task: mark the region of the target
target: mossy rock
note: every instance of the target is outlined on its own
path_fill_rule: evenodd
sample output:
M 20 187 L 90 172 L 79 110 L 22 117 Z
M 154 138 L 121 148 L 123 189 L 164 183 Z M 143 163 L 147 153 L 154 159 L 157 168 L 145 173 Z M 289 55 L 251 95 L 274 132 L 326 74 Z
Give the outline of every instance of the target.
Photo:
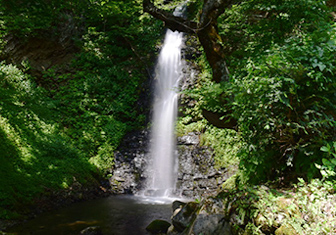
M 197 211 L 198 211 L 200 207 L 199 203 L 193 202 L 189 202 L 180 209 L 175 210 L 174 214 L 172 218 L 172 223 L 177 231 L 182 232 L 187 228 L 190 226 L 190 225 L 195 219 L 197 215 Z
M 279 211 L 282 211 L 287 214 L 292 216 L 301 217 L 301 215 L 300 211 L 298 207 L 294 202 L 294 199 L 287 198 L 281 197 L 279 198 L 278 198 L 276 203 L 278 208 L 279 208 Z
M 153 220 L 146 228 L 146 230 L 153 234 L 158 234 L 167 233 L 168 229 L 171 225 L 170 223 L 164 220 Z
M 275 235 L 299 235 L 299 234 L 291 225 L 287 224 L 285 224 L 281 225 L 275 232 Z
M 173 202 L 172 207 L 173 211 L 174 211 L 186 205 L 186 203 L 185 203 L 177 200 Z
M 222 189 L 227 190 L 231 190 L 235 188 L 236 187 L 236 183 L 237 175 L 234 175 L 229 178 L 221 185 Z

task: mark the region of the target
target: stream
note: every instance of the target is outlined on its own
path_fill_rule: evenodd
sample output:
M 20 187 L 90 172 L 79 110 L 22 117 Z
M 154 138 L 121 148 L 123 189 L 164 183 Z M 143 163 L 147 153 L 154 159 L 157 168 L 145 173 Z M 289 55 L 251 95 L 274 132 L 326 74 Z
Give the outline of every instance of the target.
M 171 205 L 172 201 L 164 200 L 153 200 L 149 198 L 144 198 L 132 196 L 111 196 L 106 198 L 102 198 L 90 201 L 77 203 L 71 205 L 51 212 L 44 213 L 33 219 L 23 224 L 12 228 L 7 232 L 20 235 L 73 235 L 79 235 L 80 231 L 90 226 L 100 226 L 104 235 L 144 235 L 149 234 L 145 229 L 154 219 L 162 219 L 170 222 L 170 217 L 172 212 Z

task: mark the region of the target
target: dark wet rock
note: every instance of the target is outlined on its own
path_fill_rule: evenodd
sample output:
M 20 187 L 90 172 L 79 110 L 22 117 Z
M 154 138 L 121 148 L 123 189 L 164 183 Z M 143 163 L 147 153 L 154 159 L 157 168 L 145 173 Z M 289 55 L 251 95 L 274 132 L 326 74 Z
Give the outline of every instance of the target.
M 153 234 L 158 234 L 167 233 L 168 229 L 171 225 L 170 223 L 164 220 L 153 220 L 146 228 L 146 230 Z
M 215 163 L 214 160 L 214 155 L 213 151 L 209 148 L 205 146 L 193 145 L 183 145 L 178 145 L 179 159 L 178 183 L 178 187 L 179 187 L 183 196 L 195 198 L 204 195 L 208 195 L 215 194 L 218 188 L 229 176 L 224 169 L 218 170 L 214 168 Z
M 172 207 L 173 211 L 174 211 L 186 205 L 186 203 L 185 202 L 181 202 L 181 201 L 176 200 L 172 203 Z
M 17 37 L 17 35 L 11 34 L 5 37 L 6 44 L 0 56 L 0 59 L 16 65 L 20 67 L 23 64 L 29 64 L 29 73 L 36 77 L 38 85 L 44 85 L 43 77 L 43 73 L 51 67 L 55 72 L 60 74 L 68 72 L 70 68 L 69 65 L 71 61 L 79 50 L 79 49 L 75 44 L 74 38 L 80 38 L 85 29 L 81 25 L 78 17 L 69 12 L 60 15 L 59 20 L 56 27 L 39 31 L 38 35 L 31 34 L 26 37 Z
M 210 214 L 212 215 L 204 214 L 199 214 L 196 219 L 192 230 L 194 234 L 213 235 L 228 235 L 232 234 L 231 229 L 229 222 L 225 221 L 224 216 L 223 214 Z
M 191 198 L 199 197 L 203 195 L 210 195 L 215 194 L 218 188 L 230 176 L 225 169 L 215 170 L 214 154 L 212 150 L 205 146 L 199 146 L 199 138 L 200 133 L 189 133 L 188 135 L 179 138 L 176 154 L 178 171 L 177 176 L 176 190 L 175 194 Z M 113 192 L 117 194 L 123 194 L 128 193 L 135 194 L 145 187 L 146 181 L 150 172 L 146 168 L 151 162 L 149 151 L 149 131 L 144 130 L 128 134 L 118 150 L 115 154 L 115 164 L 111 170 L 112 176 L 109 181 Z
M 193 202 L 182 204 L 175 202 L 180 206 L 173 205 L 174 212 L 172 218 L 172 226 L 168 230 L 167 234 L 172 235 L 198 234 L 211 235 L 231 235 L 233 234 L 230 222 L 226 217 L 226 215 L 224 212 L 224 205 L 220 199 L 208 198 L 199 203 Z
M 81 231 L 80 234 L 81 235 L 103 235 L 101 228 L 98 226 L 90 226 L 92 227 L 88 227 Z
M 130 134 L 126 135 L 122 143 L 119 148 L 114 155 L 115 159 L 115 163 L 111 171 L 112 176 L 109 180 L 113 193 L 120 194 L 134 194 L 138 192 L 143 186 L 147 177 L 146 171 L 146 167 L 148 163 L 149 135 L 149 132 L 146 130 L 129 133 Z
M 197 215 L 197 211 L 199 208 L 199 204 L 195 202 L 189 202 L 186 204 L 181 208 L 176 209 L 172 217 L 172 223 L 176 231 L 181 232 L 183 232 L 195 219 Z

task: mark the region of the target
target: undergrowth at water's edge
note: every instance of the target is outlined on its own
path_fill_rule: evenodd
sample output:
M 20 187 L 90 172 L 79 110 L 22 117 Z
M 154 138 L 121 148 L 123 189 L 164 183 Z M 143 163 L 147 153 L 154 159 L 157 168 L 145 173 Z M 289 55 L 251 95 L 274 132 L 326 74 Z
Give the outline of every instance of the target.
M 240 185 L 230 188 L 224 189 L 217 197 L 223 200 L 226 217 L 233 225 L 234 230 L 239 234 L 292 234 L 305 235 L 336 234 L 336 199 L 334 183 L 316 179 L 309 183 L 300 178 L 298 183 L 290 187 L 283 188 L 279 187 L 261 185 L 257 186 Z
M 57 190 L 67 188 L 75 181 L 85 184 L 90 184 L 95 181 L 94 176 L 97 173 L 95 167 L 87 161 L 86 156 L 75 146 L 73 141 L 60 130 L 60 125 L 53 119 L 59 115 L 55 107 L 53 100 L 45 98 L 45 91 L 39 88 L 32 82 L 31 78 L 12 65 L 8 65 L 0 64 L 0 111 L 0 176 L 0 218 L 11 219 L 19 217 L 20 213 L 25 214 L 29 212 L 29 206 L 35 197 L 48 190 Z
M 138 97 L 146 92 L 147 68 L 151 66 L 151 56 L 155 50 L 155 46 L 161 35 L 162 24 L 142 14 L 142 4 L 138 1 L 125 1 L 121 2 L 111 1 L 52 1 L 47 4 L 43 1 L 17 3 L 12 0 L 0 3 L 0 48 L 0 59 L 4 55 L 14 57 L 0 63 L 0 219 L 17 219 L 29 214 L 35 199 L 55 192 L 70 189 L 75 181 L 86 187 L 105 176 L 106 170 L 114 164 L 114 153 L 126 132 L 136 129 L 146 126 L 146 103 Z M 21 63 L 20 58 L 11 55 L 13 48 L 3 51 L 7 39 L 15 35 L 14 42 L 24 47 L 36 38 L 50 40 L 58 46 L 76 48 L 65 56 L 73 59 L 54 66 L 29 63 L 30 57 Z M 40 44 L 41 49 L 31 49 L 30 53 L 39 55 L 45 48 Z M 55 52 L 46 57 L 44 62 L 53 59 Z M 8 63 L 15 62 L 17 66 Z

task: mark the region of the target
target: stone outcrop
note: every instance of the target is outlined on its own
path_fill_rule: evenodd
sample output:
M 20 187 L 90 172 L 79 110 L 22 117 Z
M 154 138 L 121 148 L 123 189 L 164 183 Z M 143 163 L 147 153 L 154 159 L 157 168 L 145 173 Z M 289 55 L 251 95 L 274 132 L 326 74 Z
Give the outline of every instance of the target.
M 164 220 L 153 220 L 146 228 L 146 230 L 150 232 L 152 234 L 158 234 L 167 233 L 168 229 L 171 225 L 170 223 Z
M 149 160 L 147 156 L 148 155 L 149 137 L 149 132 L 146 130 L 142 131 L 135 132 L 127 134 L 124 139 L 118 150 L 114 153 L 115 163 L 111 170 L 112 177 L 109 178 L 110 183 L 113 193 L 120 194 L 134 194 L 138 192 L 143 186 L 146 178 L 146 166 Z
M 177 208 L 175 208 L 172 217 L 172 225 L 166 233 L 170 235 L 189 234 L 217 235 L 229 235 L 233 234 L 229 221 L 227 221 L 223 212 L 222 204 L 215 200 L 210 200 L 199 203 L 193 202 L 189 202 L 181 205 Z
M 177 145 L 178 171 L 176 188 L 179 195 L 190 198 L 196 198 L 205 195 L 215 194 L 218 188 L 229 176 L 225 169 L 216 170 L 214 166 L 214 155 L 213 150 L 205 146 L 200 146 L 199 141 L 200 133 L 189 133 L 189 134 L 178 138 Z M 148 174 L 146 167 L 151 161 L 148 150 L 150 141 L 148 131 L 139 131 L 128 134 L 125 138 L 123 142 L 118 150 L 115 154 L 115 164 L 111 170 L 110 184 L 114 193 L 119 194 L 135 194 L 145 187 L 146 181 Z
M 189 133 L 189 134 L 178 138 L 178 162 L 179 166 L 178 169 L 178 173 L 177 188 L 181 190 L 181 194 L 189 198 L 196 198 L 196 197 L 214 194 L 220 185 L 222 185 L 229 176 L 225 169 L 221 169 L 219 170 L 215 169 L 214 154 L 211 148 L 204 146 L 200 146 L 199 143 L 200 133 Z
M 38 79 L 37 83 L 41 83 L 42 76 L 43 72 L 51 68 L 57 73 L 63 73 L 68 72 L 69 67 L 68 65 L 73 58 L 75 53 L 79 52 L 79 48 L 74 44 L 74 39 L 80 37 L 84 30 L 78 22 L 73 14 L 69 13 L 65 13 L 60 16 L 57 27 L 53 29 L 46 29 L 37 33 L 39 34 L 32 34 L 26 37 L 17 37 L 12 34 L 5 37 L 6 44 L 0 56 L 0 60 L 4 60 L 8 63 L 14 64 L 18 66 L 28 67 L 30 73 Z

